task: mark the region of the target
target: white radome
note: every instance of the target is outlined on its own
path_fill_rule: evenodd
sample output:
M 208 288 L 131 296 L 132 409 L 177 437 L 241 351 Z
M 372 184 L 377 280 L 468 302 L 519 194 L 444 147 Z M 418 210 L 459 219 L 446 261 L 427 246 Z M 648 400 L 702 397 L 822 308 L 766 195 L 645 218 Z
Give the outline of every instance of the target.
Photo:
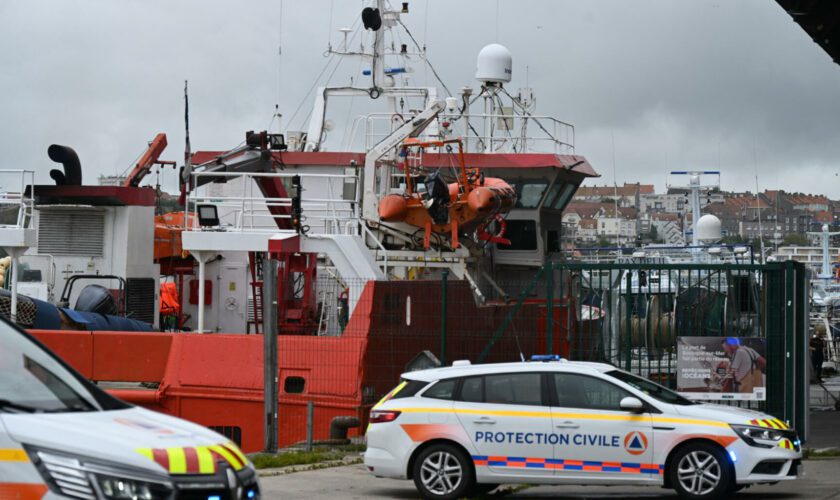
M 511 81 L 512 75 L 512 57 L 510 51 L 505 47 L 499 44 L 494 43 L 486 46 L 478 53 L 477 64 L 476 79 L 484 83 L 507 83 Z
M 720 219 L 715 216 L 710 214 L 706 214 L 699 218 L 696 225 L 696 231 L 698 240 L 706 242 L 712 242 L 722 238 L 721 223 Z

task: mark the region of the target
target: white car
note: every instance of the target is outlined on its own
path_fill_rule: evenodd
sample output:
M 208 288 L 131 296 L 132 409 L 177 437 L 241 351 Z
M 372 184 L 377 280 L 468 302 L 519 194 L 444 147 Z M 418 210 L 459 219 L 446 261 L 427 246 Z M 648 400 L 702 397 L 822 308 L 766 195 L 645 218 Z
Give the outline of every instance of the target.
M 489 491 L 503 483 L 558 484 L 624 484 L 657 485 L 675 489 L 683 499 L 726 499 L 734 491 L 755 483 L 771 483 L 798 478 L 802 454 L 796 432 L 773 416 L 733 407 L 694 403 L 657 384 L 605 364 L 553 361 L 476 365 L 458 361 L 451 367 L 405 373 L 401 383 L 371 410 L 364 464 L 377 477 L 413 479 L 419 492 L 428 499 L 453 499 Z
M 0 319 L 0 499 L 39 500 L 75 499 L 80 500 L 243 500 L 261 498 L 257 476 L 252 465 L 233 442 L 213 431 L 189 422 L 132 406 L 115 399 L 81 376 L 32 337 Z

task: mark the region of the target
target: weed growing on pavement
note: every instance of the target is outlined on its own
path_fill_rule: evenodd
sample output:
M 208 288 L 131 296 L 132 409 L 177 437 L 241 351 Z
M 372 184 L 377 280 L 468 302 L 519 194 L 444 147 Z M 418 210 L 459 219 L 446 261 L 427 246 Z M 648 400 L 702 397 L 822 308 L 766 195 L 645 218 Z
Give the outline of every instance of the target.
M 829 448 L 816 450 L 812 448 L 803 448 L 803 459 L 820 458 L 831 458 L 840 457 L 840 448 Z
M 304 465 L 343 459 L 347 453 L 339 451 L 314 451 L 310 452 L 304 451 L 290 451 L 277 454 L 254 454 L 250 458 L 256 469 L 275 468 L 286 467 L 296 465 Z

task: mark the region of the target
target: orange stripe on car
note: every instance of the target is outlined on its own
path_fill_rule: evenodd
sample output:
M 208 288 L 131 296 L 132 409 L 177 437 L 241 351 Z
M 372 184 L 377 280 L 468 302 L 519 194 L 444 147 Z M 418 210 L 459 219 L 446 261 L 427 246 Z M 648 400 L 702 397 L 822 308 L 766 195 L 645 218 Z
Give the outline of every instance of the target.
M 24 483 L 0 483 L 0 499 L 7 500 L 40 500 L 44 497 L 48 490 L 47 486 L 42 484 Z

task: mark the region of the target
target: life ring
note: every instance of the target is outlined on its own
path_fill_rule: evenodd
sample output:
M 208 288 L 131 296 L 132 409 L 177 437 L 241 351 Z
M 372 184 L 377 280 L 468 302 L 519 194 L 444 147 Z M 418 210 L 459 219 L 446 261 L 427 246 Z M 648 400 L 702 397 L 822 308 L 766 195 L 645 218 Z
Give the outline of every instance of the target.
M 512 244 L 510 240 L 504 237 L 507 228 L 506 219 L 499 213 L 497 213 L 486 220 L 476 231 L 476 235 L 479 240 L 500 244 L 508 245 Z M 497 222 L 498 229 L 495 235 L 487 232 L 487 228 L 493 221 Z

